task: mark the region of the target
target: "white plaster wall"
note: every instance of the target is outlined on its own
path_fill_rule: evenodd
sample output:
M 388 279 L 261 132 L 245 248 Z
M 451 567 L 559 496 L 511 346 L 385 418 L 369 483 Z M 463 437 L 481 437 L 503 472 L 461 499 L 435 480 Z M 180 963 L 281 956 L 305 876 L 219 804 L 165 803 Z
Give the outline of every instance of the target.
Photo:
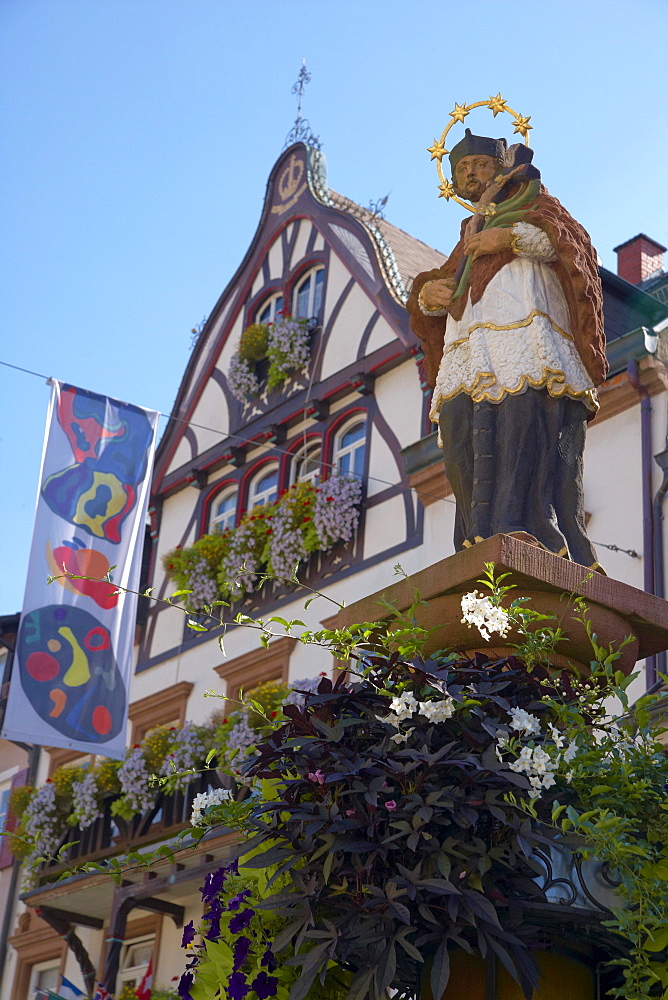
M 305 255 L 308 241 L 312 229 L 312 225 L 307 219 L 302 219 L 297 223 L 299 230 L 290 260 L 289 267 L 291 271 L 296 267 Z
M 319 232 L 315 239 L 313 249 L 316 253 L 324 250 L 325 244 L 323 235 Z
M 241 310 L 237 316 L 221 350 L 215 366 L 226 376 L 232 357 L 236 352 L 238 348 L 241 335 L 243 331 L 243 310 Z
M 348 365 L 356 359 L 362 334 L 375 309 L 374 305 L 359 285 L 355 285 L 347 297 L 338 315 L 326 346 L 323 361 L 321 379 L 325 379 Z M 328 287 L 328 302 L 331 293 Z
M 338 300 L 341 293 L 352 276 L 339 257 L 332 251 L 330 254 L 330 259 L 326 282 L 326 292 L 323 313 L 323 326 L 326 327 L 329 322 L 332 311 Z
M 418 373 L 415 364 L 411 361 L 392 369 L 375 382 L 375 395 L 379 410 L 397 436 L 401 449 L 414 443 L 420 438 L 421 428 L 422 396 L 419 387 Z
M 260 268 L 254 280 L 251 290 L 251 298 L 260 292 L 265 282 L 265 281 L 261 265 Z
M 366 516 L 364 547 L 364 559 L 367 559 L 395 545 L 399 544 L 405 539 L 406 530 L 405 502 L 403 496 L 396 496 L 368 510 Z
M 273 281 L 278 280 L 282 277 L 283 269 L 283 259 L 282 242 L 279 235 L 270 248 L 268 256 L 270 279 Z
M 370 439 L 370 449 L 367 491 L 367 496 L 372 497 L 398 482 L 400 478 L 400 472 L 395 458 L 388 443 L 381 435 L 376 426 L 372 424 Z
M 642 555 L 643 542 L 642 518 L 641 448 L 640 409 L 638 405 L 597 424 L 595 420 L 589 427 L 585 452 L 584 481 L 585 508 L 591 515 L 587 528 L 590 539 L 594 542 L 613 544 L 625 549 L 633 549 Z M 598 556 L 608 575 L 636 587 L 643 588 L 643 561 L 602 548 L 597 550 Z
M 366 353 L 369 354 L 397 338 L 390 324 L 384 317 L 380 317 L 376 323 L 367 344 Z
M 170 474 L 189 462 L 192 457 L 192 448 L 190 442 L 184 437 L 182 437 L 177 447 L 173 457 L 167 469 L 167 474 Z
M 191 419 L 191 425 L 197 439 L 197 454 L 201 455 L 209 449 L 219 443 L 229 430 L 229 414 L 228 407 L 222 387 L 213 379 L 209 379 L 199 400 Z

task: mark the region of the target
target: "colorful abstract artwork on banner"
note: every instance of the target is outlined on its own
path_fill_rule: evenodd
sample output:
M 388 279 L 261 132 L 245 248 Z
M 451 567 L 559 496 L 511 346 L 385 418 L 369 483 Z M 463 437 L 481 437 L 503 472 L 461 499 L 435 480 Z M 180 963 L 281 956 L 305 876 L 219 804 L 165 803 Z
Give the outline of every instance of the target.
M 124 757 L 129 685 L 131 677 L 136 600 L 139 578 L 158 413 L 54 381 L 45 441 L 29 569 L 3 736 L 41 745 L 70 748 L 119 758 Z

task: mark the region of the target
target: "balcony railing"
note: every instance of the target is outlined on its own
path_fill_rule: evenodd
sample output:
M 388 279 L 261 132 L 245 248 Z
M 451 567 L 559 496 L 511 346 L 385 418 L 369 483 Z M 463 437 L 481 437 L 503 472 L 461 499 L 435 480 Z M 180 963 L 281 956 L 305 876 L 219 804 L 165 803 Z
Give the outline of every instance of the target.
M 42 883 L 50 881 L 69 868 L 127 853 L 154 842 L 170 838 L 189 826 L 193 801 L 197 794 L 222 786 L 215 770 L 206 768 L 199 773 L 183 792 L 159 793 L 153 806 L 145 812 L 127 820 L 112 814 L 112 805 L 118 796 L 109 796 L 104 802 L 102 815 L 85 829 L 75 826 L 67 828 L 60 845 L 69 845 L 60 860 L 53 859 L 44 863 L 40 870 L 39 876 Z

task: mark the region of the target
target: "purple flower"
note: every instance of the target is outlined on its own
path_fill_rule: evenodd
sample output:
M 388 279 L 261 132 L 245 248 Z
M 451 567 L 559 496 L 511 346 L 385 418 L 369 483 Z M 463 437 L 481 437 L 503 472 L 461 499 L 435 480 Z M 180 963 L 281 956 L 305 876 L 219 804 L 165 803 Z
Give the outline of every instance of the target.
M 245 889 L 240 892 L 234 897 L 230 900 L 228 904 L 227 909 L 231 911 L 233 910 L 237 910 L 241 904 L 247 897 L 251 895 L 251 890 Z
M 228 983 L 227 990 L 230 1000 L 242 1000 L 250 991 L 251 987 L 247 984 L 245 974 L 241 972 L 234 972 L 231 976 Z
M 225 883 L 228 874 L 238 874 L 238 863 L 235 859 L 230 865 L 221 867 L 216 871 L 208 874 L 205 880 L 205 884 L 200 890 L 204 902 L 208 903 L 217 896 L 222 889 Z
M 270 973 L 274 971 L 278 967 L 278 962 L 275 956 L 270 947 L 268 947 L 261 959 L 261 965 L 264 966 L 266 965 Z
M 208 921 L 209 925 L 205 935 L 207 940 L 215 941 L 219 938 L 221 933 L 220 928 L 220 920 L 223 910 L 222 905 L 219 899 L 216 898 L 211 901 L 209 909 L 204 918 Z
M 256 993 L 259 1000 L 265 1000 L 276 995 L 278 984 L 278 977 L 268 976 L 264 971 L 260 971 L 258 975 L 252 983 L 251 987 Z
M 194 974 L 191 972 L 184 972 L 181 977 L 177 988 L 179 996 L 182 1000 L 193 1000 L 190 990 L 194 980 Z
M 193 919 L 188 924 L 186 924 L 183 930 L 182 942 L 181 943 L 182 948 L 186 948 L 194 939 L 196 935 Z
M 323 772 L 319 769 L 314 772 L 308 772 L 308 778 L 313 782 L 324 786 L 325 780 L 325 776 Z
M 251 942 L 249 938 L 241 936 L 235 943 L 233 951 L 233 971 L 235 972 L 240 969 L 246 960 L 251 946 Z
M 229 929 L 232 934 L 237 934 L 249 926 L 252 919 L 255 914 L 255 910 L 247 908 L 236 915 L 230 922 Z
M 388 800 L 385 804 L 386 809 L 389 811 L 395 811 L 397 807 L 397 804 L 395 800 Z

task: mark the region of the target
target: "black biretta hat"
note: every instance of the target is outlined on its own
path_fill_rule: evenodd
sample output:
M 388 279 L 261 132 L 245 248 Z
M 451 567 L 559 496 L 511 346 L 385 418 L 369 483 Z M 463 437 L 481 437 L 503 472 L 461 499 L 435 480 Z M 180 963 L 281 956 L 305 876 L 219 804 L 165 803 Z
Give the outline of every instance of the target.
M 507 147 L 506 140 L 502 138 L 498 139 L 473 135 L 471 130 L 467 128 L 463 139 L 455 145 L 449 155 L 450 164 L 453 174 L 459 160 L 468 155 L 485 155 L 502 160 L 504 159 Z

